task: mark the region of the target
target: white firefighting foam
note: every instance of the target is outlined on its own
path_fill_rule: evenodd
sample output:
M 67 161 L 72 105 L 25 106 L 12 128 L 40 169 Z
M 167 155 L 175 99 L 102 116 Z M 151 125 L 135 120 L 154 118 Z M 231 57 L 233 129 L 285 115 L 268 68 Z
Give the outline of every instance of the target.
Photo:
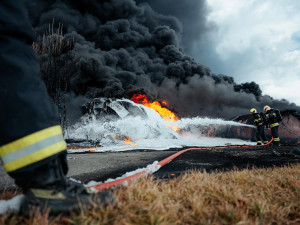
M 175 122 L 166 121 L 156 112 L 152 109 L 128 100 L 123 100 L 141 109 L 147 114 L 146 118 L 139 116 L 128 116 L 122 119 L 112 120 L 103 120 L 93 118 L 87 121 L 78 123 L 66 131 L 66 138 L 75 139 L 85 139 L 98 143 L 98 146 L 93 148 L 84 149 L 69 150 L 70 153 L 75 152 L 92 150 L 101 152 L 106 151 L 122 151 L 140 149 L 163 150 L 173 148 L 178 148 L 188 146 L 221 146 L 230 143 L 234 145 L 251 144 L 256 144 L 248 141 L 236 139 L 214 138 L 209 138 L 202 135 L 203 129 L 209 129 L 210 126 L 243 126 L 254 127 L 252 126 L 232 121 L 226 121 L 221 119 L 203 118 L 198 117 L 194 118 L 183 118 Z M 170 127 L 175 126 L 179 128 L 178 132 L 175 131 Z M 131 141 L 124 142 L 124 139 Z
M 114 179 L 110 178 L 103 182 L 90 181 L 89 183 L 85 184 L 86 187 L 90 187 L 104 183 L 112 182 L 118 180 L 128 177 L 132 176 L 141 172 L 145 171 L 144 177 L 145 176 L 151 173 L 154 173 L 160 169 L 161 167 L 162 166 L 158 165 L 158 161 L 154 161 L 153 163 L 146 166 L 147 167 L 137 169 L 133 171 L 127 172 L 120 177 L 118 177 Z M 122 184 L 126 186 L 128 183 L 128 181 L 126 181 Z M 93 189 L 92 187 L 92 191 L 96 191 Z
M 0 215 L 4 215 L 4 214 L 12 212 L 16 213 L 19 212 L 21 204 L 24 198 L 24 195 L 18 195 L 8 200 L 0 200 Z

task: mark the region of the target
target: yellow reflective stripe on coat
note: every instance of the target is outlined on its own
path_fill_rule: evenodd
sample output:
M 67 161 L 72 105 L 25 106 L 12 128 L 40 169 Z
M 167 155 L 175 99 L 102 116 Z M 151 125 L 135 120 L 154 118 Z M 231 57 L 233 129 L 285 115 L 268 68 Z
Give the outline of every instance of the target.
M 66 149 L 66 144 L 63 137 L 61 128 L 59 125 L 48 128 L 42 130 L 26 136 L 15 141 L 0 147 L 0 155 L 2 159 L 5 168 L 7 172 L 10 172 L 21 168 L 44 159 L 53 155 Z
M 280 138 L 274 138 L 273 141 L 276 141 L 274 142 L 279 141 L 280 141 Z
M 279 126 L 279 123 L 274 123 L 270 125 L 270 128 L 277 126 Z

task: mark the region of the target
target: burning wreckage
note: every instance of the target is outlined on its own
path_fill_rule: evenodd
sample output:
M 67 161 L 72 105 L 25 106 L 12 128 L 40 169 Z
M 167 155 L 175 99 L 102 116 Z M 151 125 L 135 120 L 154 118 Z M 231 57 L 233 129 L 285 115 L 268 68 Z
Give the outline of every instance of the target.
M 84 133 L 86 138 L 78 140 L 67 140 L 70 142 L 88 142 L 98 146 L 109 142 L 114 143 L 121 141 L 133 144 L 130 140 L 143 139 L 155 139 L 159 138 L 168 139 L 179 139 L 185 136 L 193 135 L 193 137 L 205 136 L 214 137 L 227 137 L 225 133 L 229 130 L 232 124 L 227 123 L 232 121 L 215 120 L 206 118 L 201 120 L 201 118 L 184 119 L 180 119 L 168 108 L 167 102 L 149 101 L 146 95 L 140 94 L 134 94 L 130 100 L 126 99 L 96 98 L 81 107 L 82 111 L 82 122 L 78 124 L 75 132 L 72 132 L 72 136 L 76 138 Z M 243 124 L 235 123 L 234 126 L 243 126 Z M 250 130 L 253 129 L 250 125 Z
M 255 141 L 255 129 L 252 117 L 249 115 L 239 116 L 230 121 L 225 121 L 216 119 L 186 118 L 179 119 L 172 111 L 167 108 L 167 103 L 158 101 L 150 102 L 146 95 L 136 94 L 130 99 L 96 98 L 81 107 L 82 113 L 82 122 L 77 126 L 87 126 L 87 130 L 81 130 L 81 133 L 86 133 L 85 138 L 77 139 L 75 134 L 69 142 L 87 142 L 98 146 L 108 142 L 113 143 L 120 141 L 124 141 L 130 144 L 135 144 L 131 139 L 151 139 L 161 137 L 169 139 L 178 139 L 187 134 L 191 134 L 206 137 L 236 138 L 237 139 Z M 300 115 L 298 111 L 287 110 L 281 112 L 284 120 L 280 126 L 279 134 L 283 142 L 292 144 L 300 142 Z M 143 128 L 142 132 L 133 127 L 137 124 Z M 269 132 L 265 133 L 271 138 Z M 94 123 L 94 127 L 89 125 Z
M 141 125 L 148 132 L 142 138 L 155 138 L 161 136 L 171 139 L 175 139 L 179 137 L 175 131 L 179 130 L 179 128 L 173 124 L 169 125 L 167 123 L 172 123 L 179 119 L 175 115 L 175 114 L 157 102 L 150 103 L 145 95 L 134 95 L 131 100 L 125 99 L 117 99 L 102 97 L 104 98 L 96 98 L 81 107 L 82 117 L 82 125 L 93 124 L 100 124 L 105 126 L 105 132 L 95 132 L 89 132 L 89 135 L 86 135 L 86 141 L 92 142 L 98 144 L 108 141 L 113 142 L 117 140 L 123 140 L 128 143 L 130 139 L 124 130 L 126 130 L 123 123 L 118 123 L 118 121 L 127 121 L 124 123 L 129 123 L 133 124 L 139 121 L 149 121 Z M 166 121 L 165 127 L 159 125 L 161 121 Z M 77 142 L 82 140 L 74 140 Z M 168 132 L 164 131 L 168 130 Z

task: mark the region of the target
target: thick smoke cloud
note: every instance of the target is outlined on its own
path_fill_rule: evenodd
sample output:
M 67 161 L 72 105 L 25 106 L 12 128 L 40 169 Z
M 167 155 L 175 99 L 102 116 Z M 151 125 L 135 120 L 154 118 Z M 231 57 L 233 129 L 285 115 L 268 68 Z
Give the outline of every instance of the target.
M 196 44 L 201 40 L 202 36 L 208 32 L 212 29 L 215 29 L 214 25 L 210 23 L 206 20 L 209 10 L 206 1 L 192 0 L 163 0 L 165 1 L 157 0 L 136 0 L 137 4 L 147 4 L 151 6 L 156 12 L 166 15 L 171 15 L 176 17 L 182 23 L 182 27 L 180 32 L 181 36 L 181 44 L 186 52 L 191 53 Z
M 65 35 L 65 40 L 74 40 L 72 47 L 67 53 L 69 58 L 62 67 L 68 67 L 72 64 L 72 69 L 68 69 L 68 91 L 89 98 L 105 96 L 119 98 L 123 97 L 130 98 L 133 92 L 145 92 L 151 99 L 167 100 L 170 106 L 181 116 L 205 116 L 229 118 L 242 114 L 248 113 L 250 108 L 255 107 L 261 110 L 265 104 L 281 109 L 295 109 L 300 110 L 300 108 L 286 101 L 273 100 L 270 96 L 261 96 L 261 91 L 258 85 L 254 83 L 236 84 L 231 76 L 213 74 L 210 69 L 191 58 L 181 48 L 181 43 L 186 40 L 181 37 L 182 25 L 176 17 L 157 13 L 147 4 L 137 4 L 132 0 L 90 1 L 43 1 L 33 0 L 28 3 L 29 12 L 37 36 L 41 36 L 48 28 L 52 21 L 56 21 L 55 26 L 58 27 L 58 22 L 63 24 L 63 31 Z M 47 63 L 47 55 L 42 55 L 41 63 Z

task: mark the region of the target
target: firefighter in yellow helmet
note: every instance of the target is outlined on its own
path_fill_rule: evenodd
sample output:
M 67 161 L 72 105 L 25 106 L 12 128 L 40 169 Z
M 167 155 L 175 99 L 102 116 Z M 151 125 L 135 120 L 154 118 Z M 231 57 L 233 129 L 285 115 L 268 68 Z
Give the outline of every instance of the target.
M 23 190 L 25 197 L 20 210 L 27 214 L 32 205 L 41 209 L 49 207 L 52 214 L 67 212 L 78 209 L 82 206 L 92 206 L 92 200 L 99 199 L 105 204 L 114 198 L 110 192 L 102 192 L 96 195 L 92 194 L 83 185 L 66 178 L 68 167 L 66 159 L 66 147 L 61 128 L 58 124 L 58 116 L 56 107 L 49 97 L 44 84 L 41 79 L 38 60 L 31 45 L 33 41 L 32 29 L 23 0 L 1 0 L 0 5 L 0 107 L 0 157 L 4 167 L 7 172 Z
M 253 107 L 250 111 L 251 114 L 254 120 L 254 121 L 256 128 L 256 135 L 257 145 L 262 145 L 263 142 L 264 144 L 268 143 L 268 141 L 265 135 L 264 130 L 264 125 L 266 120 L 265 119 L 264 115 L 261 113 L 257 113 L 257 110 L 254 108 Z
M 282 117 L 278 109 L 274 109 L 267 105 L 266 105 L 263 110 L 264 110 L 266 119 L 267 121 L 267 126 L 270 127 L 273 138 L 273 144 L 279 146 L 280 144 L 280 140 L 278 132 L 279 124 L 282 120 Z

